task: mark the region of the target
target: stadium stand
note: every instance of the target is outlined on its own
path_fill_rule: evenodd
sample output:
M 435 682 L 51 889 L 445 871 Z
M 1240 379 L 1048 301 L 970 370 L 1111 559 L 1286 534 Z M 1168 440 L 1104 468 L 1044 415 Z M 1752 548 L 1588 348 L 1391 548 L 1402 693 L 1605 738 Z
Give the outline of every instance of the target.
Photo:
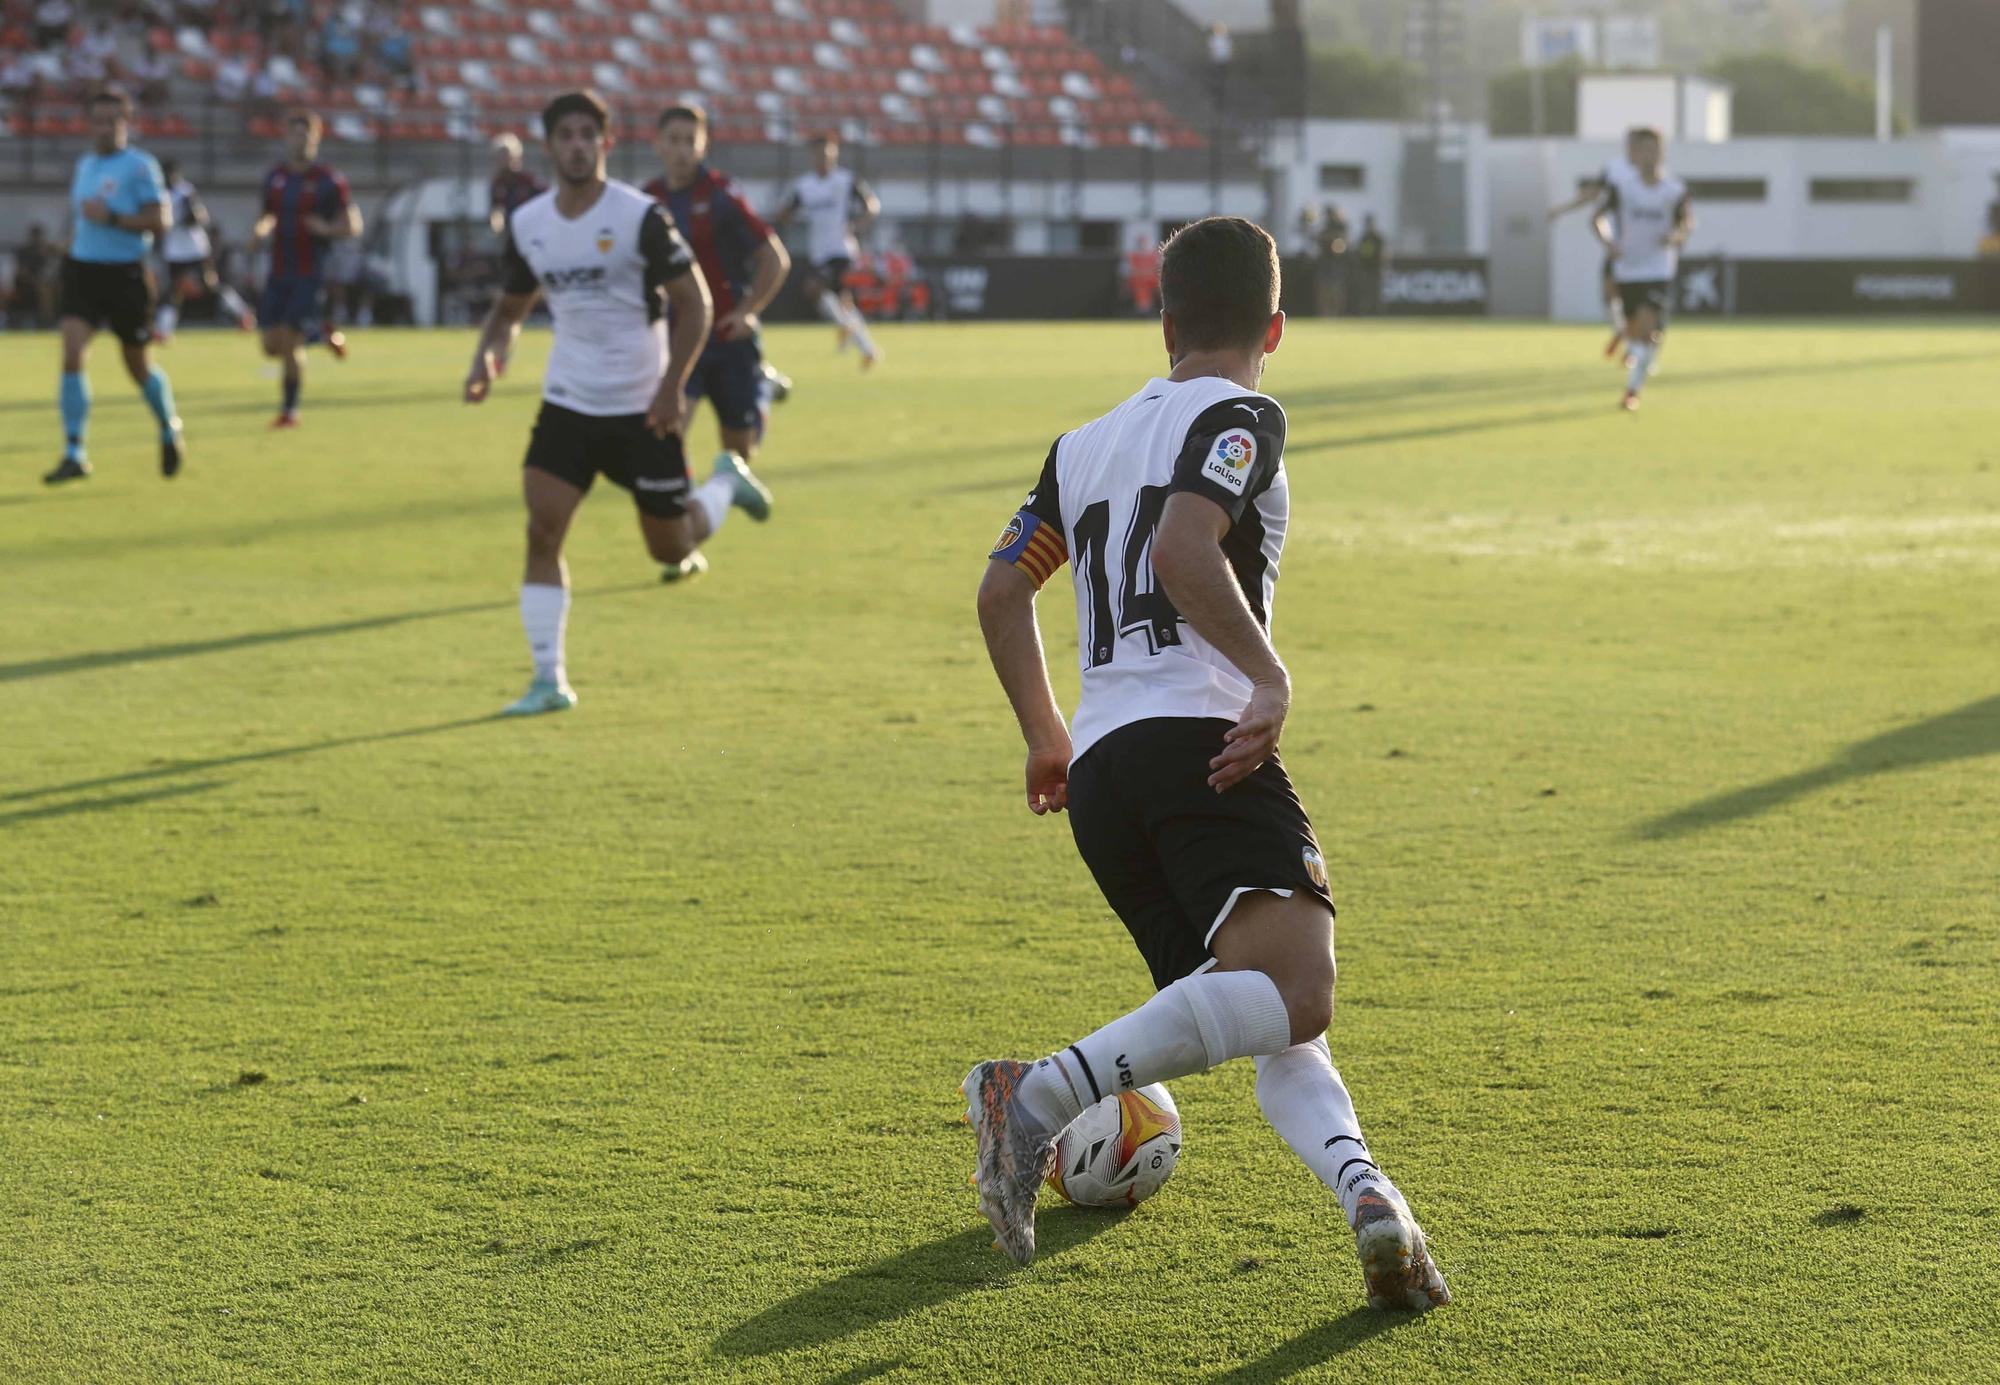
M 282 108 L 302 101 L 318 107 L 342 142 L 468 141 L 524 126 L 554 91 L 593 86 L 618 105 L 651 106 L 666 97 L 700 99 L 712 112 L 720 142 L 737 146 L 785 142 L 822 129 L 877 147 L 922 144 L 976 148 L 1189 149 L 1205 147 L 1202 135 L 1060 27 L 942 27 L 908 22 L 889 0 L 583 0 L 557 13 L 524 0 L 443 0 L 421 5 L 293 0 L 128 0 L 114 5 L 7 0 L 0 7 L 0 88 L 7 134 L 74 138 L 82 133 L 80 90 L 108 78 L 122 79 L 142 95 L 141 136 L 154 139 L 192 138 L 198 113 L 222 108 L 250 136 L 275 139 Z

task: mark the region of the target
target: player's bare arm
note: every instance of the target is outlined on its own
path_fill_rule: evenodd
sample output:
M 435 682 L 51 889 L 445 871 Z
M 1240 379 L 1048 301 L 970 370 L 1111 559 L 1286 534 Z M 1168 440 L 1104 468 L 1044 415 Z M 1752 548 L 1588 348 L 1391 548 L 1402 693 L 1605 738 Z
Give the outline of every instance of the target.
M 881 202 L 868 184 L 857 178 L 854 184 L 854 194 L 857 205 L 857 214 L 854 219 L 855 235 L 865 237 L 881 214 Z
M 1067 784 L 1071 742 L 1049 678 L 1034 605 L 1038 586 L 1029 572 L 1003 559 L 992 559 L 981 582 L 977 602 L 980 623 L 993 667 L 1010 701 L 1027 746 L 1025 780 L 1028 808 L 1038 815 L 1063 811 L 1067 806 Z
M 1168 498 L 1153 546 L 1153 567 L 1175 607 L 1194 629 L 1230 661 L 1252 684 L 1252 696 L 1237 725 L 1225 734 L 1225 749 L 1211 761 L 1210 785 L 1219 793 L 1248 777 L 1277 750 L 1290 702 L 1290 678 L 1263 628 L 1254 616 L 1219 544 L 1230 528 L 1230 518 L 1220 506 L 1200 495 L 1179 492 Z
M 317 236 L 328 239 L 347 239 L 360 236 L 363 228 L 363 219 L 358 205 L 350 204 L 341 215 L 331 218 L 309 215 L 302 219 L 307 230 Z
M 715 323 L 715 337 L 720 340 L 731 340 L 757 331 L 761 313 L 775 298 L 790 272 L 791 262 L 781 238 L 773 232 L 754 252 L 752 281 L 743 300 Z
M 1685 246 L 1692 233 L 1695 224 L 1690 201 L 1684 197 L 1676 208 L 1675 222 L 1668 236 L 1668 244 L 1677 250 Z
M 251 227 L 248 238 L 248 247 L 253 250 L 262 245 L 274 233 L 277 218 L 274 213 L 266 212 L 258 217 Z
M 1603 185 L 1599 180 L 1594 179 L 1586 181 L 1574 197 L 1550 209 L 1547 219 L 1552 222 L 1568 214 L 1597 202 L 1603 196 Z
M 713 321 L 712 300 L 702 274 L 683 273 L 665 283 L 665 291 L 670 312 L 669 355 L 665 373 L 647 414 L 647 425 L 660 437 L 682 433 L 687 406 L 685 384 L 708 338 Z
M 539 295 L 539 290 L 520 294 L 503 294 L 497 299 L 482 329 L 464 388 L 464 402 L 475 404 L 483 402 L 489 393 L 491 384 L 502 375 L 522 325 Z

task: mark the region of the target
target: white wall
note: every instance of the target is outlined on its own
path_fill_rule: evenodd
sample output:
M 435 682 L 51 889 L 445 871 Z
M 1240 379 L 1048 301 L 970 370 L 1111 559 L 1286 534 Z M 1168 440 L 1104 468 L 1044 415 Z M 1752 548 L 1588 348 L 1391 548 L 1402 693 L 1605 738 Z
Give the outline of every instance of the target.
M 1670 169 L 1685 178 L 1764 178 L 1768 188 L 1763 202 L 1695 201 L 1696 227 L 1687 251 L 1690 256 L 1723 255 L 1735 258 L 1969 258 L 1974 252 L 2000 169 L 2000 141 L 1964 141 L 1930 133 L 1886 143 L 1859 139 L 1754 138 L 1713 145 L 1681 145 L 1669 149 Z M 1571 197 L 1579 181 L 1620 152 L 1614 141 L 1495 141 L 1503 156 L 1488 160 L 1488 177 L 1542 180 L 1542 196 L 1548 205 Z M 1577 212 L 1547 230 L 1551 311 L 1558 319 L 1581 320 L 1600 316 L 1598 281 L 1601 252 L 1590 231 L 1587 212 Z M 1911 201 L 1904 203 L 1814 202 L 1808 192 L 1814 178 L 1909 178 L 1916 182 Z M 1518 217 L 1510 225 L 1495 217 L 1494 236 L 1520 234 Z

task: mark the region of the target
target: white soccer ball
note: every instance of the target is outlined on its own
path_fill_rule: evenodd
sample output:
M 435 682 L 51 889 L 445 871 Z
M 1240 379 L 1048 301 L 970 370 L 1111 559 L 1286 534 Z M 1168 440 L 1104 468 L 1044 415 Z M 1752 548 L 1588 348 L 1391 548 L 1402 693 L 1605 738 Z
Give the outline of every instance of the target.
M 1057 1162 L 1047 1182 L 1072 1204 L 1096 1207 L 1135 1206 L 1158 1192 L 1174 1171 L 1182 1146 L 1181 1124 L 1176 1105 L 1164 1085 L 1154 1084 L 1108 1097 L 1087 1109 L 1064 1131 L 1058 1142 Z

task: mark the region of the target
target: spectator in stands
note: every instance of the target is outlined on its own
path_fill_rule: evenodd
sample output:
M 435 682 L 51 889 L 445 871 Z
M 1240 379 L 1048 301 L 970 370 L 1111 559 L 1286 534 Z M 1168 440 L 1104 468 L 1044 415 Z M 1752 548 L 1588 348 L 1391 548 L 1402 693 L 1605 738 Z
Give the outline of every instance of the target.
M 1328 205 L 1317 228 L 1314 250 L 1315 313 L 1321 316 L 1336 315 L 1345 311 L 1349 244 L 1349 225 L 1337 205 Z
M 415 68 L 413 52 L 409 35 L 396 21 L 392 13 L 377 11 L 381 18 L 381 31 L 374 41 L 373 50 L 374 57 L 399 84 L 407 88 L 414 88 Z
M 1301 206 L 1297 220 L 1298 240 L 1298 253 L 1309 257 L 1316 254 L 1318 229 L 1321 213 L 1317 203 L 1306 203 Z
M 1219 20 L 1211 24 L 1207 41 L 1213 96 L 1217 105 L 1224 105 L 1226 98 L 1228 73 L 1233 57 L 1233 40 L 1227 25 Z
M 167 51 L 149 48 L 136 65 L 135 74 L 138 83 L 140 101 L 149 106 L 158 106 L 166 103 L 171 94 L 170 85 L 175 68 L 174 60 Z
M 359 76 L 362 49 L 361 36 L 341 8 L 329 12 L 319 34 L 319 61 L 321 69 L 329 83 L 352 82 Z
M 231 54 L 223 57 L 217 62 L 214 78 L 214 92 L 223 102 L 233 103 L 240 102 L 248 93 L 252 77 L 252 67 L 242 56 Z
M 68 45 L 70 30 L 75 18 L 74 8 L 68 0 L 44 0 L 34 11 L 34 40 L 37 48 L 48 51 Z
M 0 66 L 0 97 L 15 105 L 32 105 L 43 97 L 45 85 L 50 79 L 46 69 L 51 56 L 39 53 L 16 53 L 4 66 Z M 59 63 L 56 74 L 60 75 Z
M 1380 312 L 1382 280 L 1387 258 L 1387 243 L 1377 226 L 1372 213 L 1366 213 L 1361 235 L 1355 246 L 1355 311 L 1359 314 L 1374 315 Z
M 50 327 L 55 321 L 56 273 L 60 260 L 60 247 L 50 241 L 43 226 L 37 223 L 30 226 L 27 238 L 15 258 L 14 297 L 16 315 L 38 328 Z

